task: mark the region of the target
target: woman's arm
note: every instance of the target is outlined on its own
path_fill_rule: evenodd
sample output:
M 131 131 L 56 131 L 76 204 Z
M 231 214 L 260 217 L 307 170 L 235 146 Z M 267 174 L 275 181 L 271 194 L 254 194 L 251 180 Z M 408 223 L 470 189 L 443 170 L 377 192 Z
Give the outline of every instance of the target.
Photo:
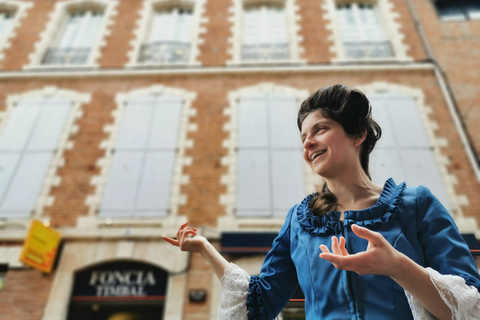
M 168 242 L 173 245 L 178 246 L 182 251 L 197 252 L 201 254 L 211 265 L 218 279 L 220 279 L 224 276 L 225 270 L 229 265 L 229 263 L 213 246 L 205 237 L 197 235 L 196 229 L 188 227 L 188 223 L 181 226 L 177 234 L 177 240 L 167 237 L 162 237 Z
M 332 238 L 332 252 L 324 245 L 320 246 L 321 251 L 320 258 L 324 259 L 330 262 L 337 268 L 342 270 L 353 271 L 361 275 L 368 274 L 385 275 L 389 276 L 405 290 L 411 294 L 419 303 L 433 315 L 439 319 L 452 319 L 452 315 L 451 311 L 444 301 L 431 281 L 427 271 L 409 258 L 392 247 L 384 238 L 381 234 L 356 225 L 352 225 L 352 231 L 361 238 L 368 240 L 367 250 L 359 253 L 350 255 L 345 248 L 345 239 L 341 236 L 340 241 L 335 237 Z

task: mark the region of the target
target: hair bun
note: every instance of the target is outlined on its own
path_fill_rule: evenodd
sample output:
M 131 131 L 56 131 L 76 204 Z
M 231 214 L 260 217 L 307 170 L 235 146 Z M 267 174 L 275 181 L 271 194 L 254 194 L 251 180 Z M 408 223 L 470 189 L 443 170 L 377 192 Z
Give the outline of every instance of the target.
M 357 91 L 353 90 L 350 95 L 349 97 L 348 110 L 348 114 L 354 117 L 362 119 L 367 117 L 369 115 L 370 111 L 370 105 L 368 101 L 365 96 L 361 93 Z

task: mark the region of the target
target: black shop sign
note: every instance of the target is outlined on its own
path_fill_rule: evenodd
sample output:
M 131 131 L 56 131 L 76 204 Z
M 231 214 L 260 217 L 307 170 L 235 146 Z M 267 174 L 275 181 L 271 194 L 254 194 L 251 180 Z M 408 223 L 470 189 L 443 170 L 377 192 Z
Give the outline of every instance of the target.
M 168 273 L 160 268 L 150 264 L 142 262 L 127 260 L 116 260 L 92 266 L 76 272 L 74 276 L 74 283 L 72 295 L 72 302 L 76 301 L 121 300 L 165 300 L 167 285 Z

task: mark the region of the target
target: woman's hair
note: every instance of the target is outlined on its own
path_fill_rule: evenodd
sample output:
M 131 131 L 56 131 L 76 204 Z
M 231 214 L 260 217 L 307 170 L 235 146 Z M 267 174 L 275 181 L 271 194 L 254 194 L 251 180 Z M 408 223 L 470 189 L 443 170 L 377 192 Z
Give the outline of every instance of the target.
M 298 127 L 300 131 L 304 120 L 312 112 L 320 111 L 322 116 L 334 120 L 340 124 L 348 136 L 355 138 L 360 136 L 366 131 L 366 137 L 361 146 L 360 161 L 362 168 L 368 177 L 371 179 L 369 171 L 369 156 L 377 141 L 381 136 L 381 127 L 372 119 L 371 112 L 371 106 L 366 96 L 359 90 L 350 88 L 344 85 L 339 84 L 322 88 L 310 96 L 301 104 L 297 120 Z M 329 191 L 326 182 L 321 191 L 315 196 L 310 204 L 311 210 L 313 214 L 318 215 L 326 214 L 331 211 L 336 209 L 338 205 L 335 195 Z

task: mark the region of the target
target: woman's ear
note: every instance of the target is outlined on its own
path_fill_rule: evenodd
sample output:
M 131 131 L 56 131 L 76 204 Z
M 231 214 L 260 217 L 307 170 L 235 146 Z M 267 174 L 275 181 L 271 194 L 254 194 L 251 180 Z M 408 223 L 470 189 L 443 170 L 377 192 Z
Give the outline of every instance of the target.
M 365 140 L 367 135 L 367 131 L 366 129 L 361 132 L 362 133 L 357 134 L 354 138 L 354 146 L 357 147 L 361 145 Z

